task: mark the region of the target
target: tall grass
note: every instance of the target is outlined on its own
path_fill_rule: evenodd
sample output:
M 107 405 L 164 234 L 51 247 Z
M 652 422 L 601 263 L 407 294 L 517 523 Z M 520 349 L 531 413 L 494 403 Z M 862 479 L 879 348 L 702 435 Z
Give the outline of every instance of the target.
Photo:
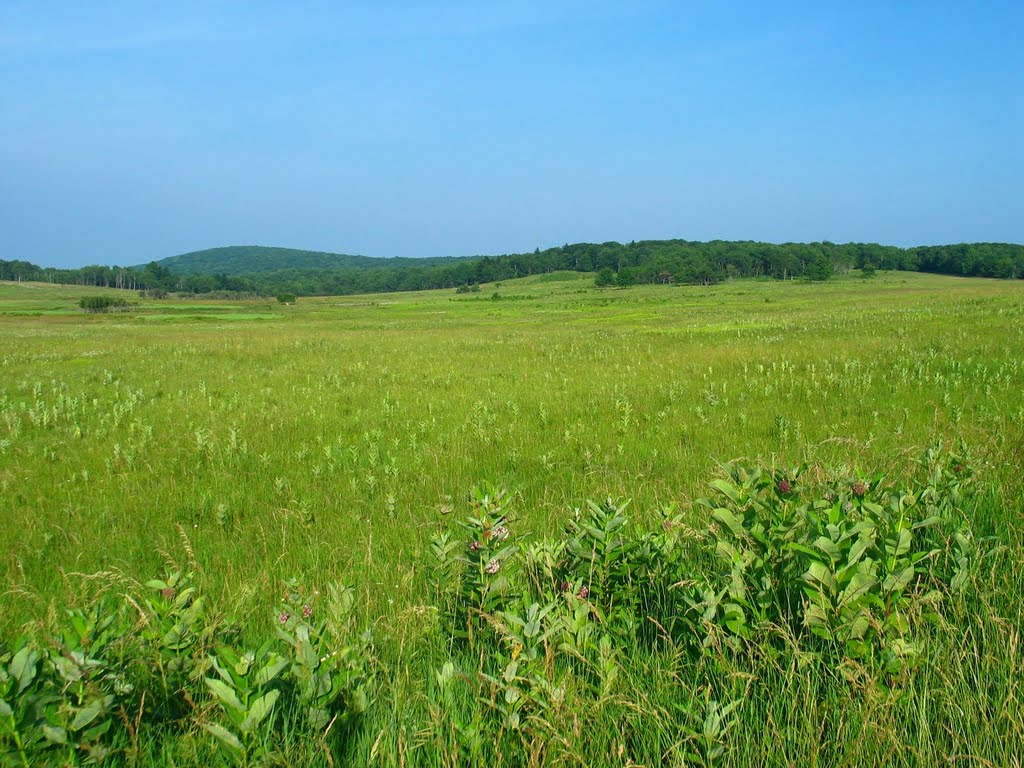
M 799 654 L 712 644 L 695 656 L 676 638 L 648 647 L 616 646 L 616 684 L 596 693 L 570 686 L 529 739 L 490 729 L 476 756 L 497 764 L 681 764 L 699 759 L 725 765 L 1020 764 L 1021 533 L 1024 363 L 1023 290 L 1013 283 L 900 274 L 812 285 L 743 281 L 710 289 L 655 287 L 600 292 L 579 276 L 511 281 L 464 297 L 453 292 L 224 305 L 144 300 L 138 310 L 112 316 L 83 316 L 73 308 L 82 292 L 0 285 L 0 517 L 9 538 L 0 560 L 0 638 L 47 634 L 66 605 L 88 606 L 98 592 L 139 596 L 170 562 L 191 568 L 211 607 L 211 623 L 226 621 L 240 647 L 272 634 L 283 582 L 297 576 L 312 594 L 342 582 L 354 588 L 354 623 L 372 631 L 372 693 L 364 716 L 338 741 L 308 743 L 298 722 L 273 751 L 284 762 L 451 766 L 467 760 L 464 733 L 490 707 L 463 685 L 437 677 L 454 658 L 460 674 L 473 667 L 442 626 L 441 602 L 429 568 L 431 538 L 469 510 L 469 490 L 485 479 L 511 490 L 509 526 L 536 539 L 553 536 L 587 499 L 631 498 L 630 520 L 648 529 L 660 524 L 659 510 L 674 504 L 683 530 L 705 531 L 710 512 L 694 503 L 722 473 L 718 462 L 742 458 L 772 466 L 809 465 L 810 477 L 830 469 L 906 478 L 911 459 L 936 440 L 972 449 L 977 491 L 966 510 L 977 537 L 993 537 L 999 549 L 975 576 L 971 598 L 949 597 L 918 664 L 896 685 L 852 657 L 825 667 Z M 203 726 L 217 711 L 211 701 L 186 727 L 142 729 L 106 759 L 141 763 L 207 763 L 216 740 Z M 711 562 L 695 554 L 695 578 Z

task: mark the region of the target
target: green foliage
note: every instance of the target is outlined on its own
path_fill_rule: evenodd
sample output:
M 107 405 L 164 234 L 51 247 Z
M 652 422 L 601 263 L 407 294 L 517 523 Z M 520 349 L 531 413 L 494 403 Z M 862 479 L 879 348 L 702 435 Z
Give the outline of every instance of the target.
M 353 627 L 354 594 L 351 589 L 332 584 L 322 606 L 317 605 L 313 598 L 305 596 L 297 582 L 291 581 L 279 618 L 278 635 L 290 649 L 290 672 L 294 687 L 295 700 L 311 730 L 320 734 L 337 723 L 338 730 L 350 725 L 367 710 L 369 699 L 368 681 L 369 677 L 368 661 L 372 641 L 368 633 L 357 635 Z
M 577 510 L 558 539 L 544 539 L 525 546 L 484 550 L 506 521 L 508 495 L 474 491 L 473 505 L 485 511 L 460 524 L 471 540 L 466 545 L 441 535 L 432 542 L 446 610 L 456 617 L 456 632 L 469 625 L 468 650 L 478 665 L 478 676 L 450 662 L 437 673 L 439 726 L 463 759 L 482 759 L 488 734 L 519 733 L 518 749 L 555 730 L 569 691 L 593 703 L 615 699 L 625 661 L 638 643 L 672 643 L 695 667 L 714 659 L 723 645 L 735 659 L 769 653 L 805 667 L 812 657 L 837 669 L 855 662 L 882 686 L 893 686 L 922 659 L 931 625 L 943 623 L 942 602 L 970 585 L 985 554 L 977 545 L 961 509 L 970 472 L 964 457 L 948 455 L 939 444 L 926 452 L 917 472 L 899 491 L 880 474 L 869 479 L 857 474 L 813 483 L 806 467 L 783 469 L 730 463 L 726 477 L 712 481 L 716 501 L 702 500 L 714 523 L 690 552 L 681 544 L 678 515 L 672 507 L 662 510 L 660 527 L 648 532 L 629 524 L 626 503 L 608 500 Z M 697 765 L 719 765 L 728 755 L 727 732 L 733 727 L 742 702 L 708 699 L 698 716 L 688 704 L 680 755 Z M 497 591 L 480 566 L 501 551 L 501 573 L 508 575 Z M 469 718 L 454 691 L 465 684 L 481 707 Z M 699 563 L 711 566 L 703 577 L 692 578 Z M 650 639 L 642 629 L 653 624 L 660 632 Z
M 226 717 L 227 723 L 204 723 L 204 728 L 215 737 L 226 755 L 234 762 L 242 764 L 263 756 L 269 749 L 261 723 L 269 730 L 274 726 L 274 706 L 282 693 L 277 680 L 288 667 L 288 659 L 274 651 L 272 642 L 266 642 L 256 650 L 239 652 L 226 645 L 219 646 L 209 658 L 210 664 L 216 676 L 206 676 L 205 683 L 216 699 Z
M 196 682 L 205 666 L 203 662 L 216 636 L 216 624 L 207 620 L 205 597 L 200 596 L 193 583 L 194 577 L 190 571 L 175 570 L 162 579 L 151 580 L 144 585 L 152 591 L 141 602 L 143 620 L 137 637 L 146 662 L 138 673 L 139 682 L 148 692 L 151 716 L 156 719 L 176 720 L 186 715 L 190 706 L 189 690 Z
M 484 483 L 470 492 L 471 515 L 457 525 L 459 536 L 437 535 L 432 542 L 443 641 L 456 656 L 433 672 L 432 730 L 451 753 L 477 763 L 500 750 L 543 761 L 546 741 L 576 701 L 601 709 L 617 701 L 639 648 L 668 644 L 701 675 L 713 674 L 721 639 L 736 658 L 768 652 L 804 665 L 809 655 L 836 666 L 855 661 L 886 686 L 920 663 L 929 639 L 928 625 L 942 625 L 944 600 L 971 590 L 987 552 L 977 543 L 962 509 L 972 478 L 969 460 L 934 446 L 925 453 L 908 485 L 896 486 L 881 475 L 812 483 L 806 467 L 782 469 L 734 463 L 712 484 L 716 500 L 700 500 L 714 522 L 692 552 L 682 546 L 676 509 L 663 508 L 658 527 L 650 532 L 629 522 L 626 503 L 610 499 L 575 510 L 559 537 L 519 546 L 508 529 L 512 493 Z M 350 734 L 369 710 L 372 648 L 370 637 L 355 630 L 353 591 L 334 583 L 323 597 L 293 580 L 286 584 L 274 634 L 241 651 L 228 624 L 209 615 L 191 572 L 178 570 L 145 585 L 149 595 L 122 603 L 103 593 L 83 609 L 67 610 L 47 643 L 23 638 L 0 655 L 0 749 L 8 762 L 27 765 L 40 760 L 101 761 L 130 735 L 128 713 L 136 713 L 134 727 L 197 722 L 226 760 L 237 765 L 282 761 L 279 734 L 293 731 L 311 736 L 329 751 L 326 736 Z M 727 761 L 742 699 L 680 703 L 682 739 L 667 750 L 693 764 L 711 766 Z M 701 563 L 712 566 L 703 578 L 690 577 Z
M 801 479 L 802 468 L 781 472 L 735 464 L 728 467 L 729 479 L 711 483 L 718 494 L 716 501 L 702 500 L 717 524 L 712 533 L 722 571 L 696 591 L 690 603 L 708 629 L 721 628 L 730 640 L 766 642 L 780 629 L 794 642 L 850 658 L 878 664 L 885 672 L 896 673 L 913 664 L 920 651 L 918 622 L 934 615 L 944 595 L 963 588 L 980 555 L 960 508 L 965 459 L 945 456 L 940 445 L 930 449 L 922 461 L 919 485 L 898 492 L 880 476 L 869 480 L 859 477 L 809 493 Z
M 296 295 L 293 293 L 279 293 L 276 298 L 279 303 L 287 305 L 294 304 L 297 299 Z
M 81 298 L 79 302 L 79 307 L 91 313 L 102 313 L 127 308 L 131 305 L 124 298 L 108 296 L 87 296 Z
M 102 752 L 110 765 L 206 765 L 233 759 L 205 724 L 239 732 L 205 682 L 218 647 L 252 651 L 268 643 L 289 664 L 272 685 L 279 697 L 251 737 L 250 762 L 298 765 L 795 765 L 933 765 L 953 755 L 1013 766 L 1021 742 L 1019 613 L 1022 572 L 1019 396 L 1024 383 L 1020 285 L 884 271 L 870 282 L 851 277 L 812 287 L 798 281 L 733 281 L 699 290 L 655 286 L 596 292 L 583 274 L 505 282 L 502 302 L 456 301 L 452 291 L 368 301 L 309 301 L 261 322 L 230 323 L 211 302 L 171 300 L 156 311 L 89 322 L 74 305 L 85 289 L 0 284 L 5 329 L 0 382 L 0 516 L 9 532 L 0 566 L 0 654 L 5 674 L 24 634 L 39 670 L 29 688 L 73 712 L 82 706 L 45 658 L 64 647 L 65 604 L 87 613 L 97 591 L 112 597 L 114 639 L 87 655 L 120 675 L 88 681 L 109 729 L 70 748 L 47 741 L 27 697 L 7 698 L 32 765 L 84 764 Z M 730 507 L 705 485 L 711 456 L 735 457 L 770 483 L 790 479 L 789 509 L 810 505 L 820 522 L 808 545 L 833 575 L 843 568 L 815 548 L 838 498 L 864 482 L 864 499 L 891 513 L 890 496 L 911 496 L 949 522 L 910 529 L 911 553 L 924 551 L 908 585 L 889 599 L 906 624 L 869 630 L 864 656 L 842 635 L 859 614 L 835 610 L 838 593 L 803 579 L 815 557 L 793 555 L 793 620 L 749 624 L 749 639 L 709 621 L 688 602 L 725 589 L 732 570 L 715 552 L 723 526 L 696 496 Z M 456 521 L 479 516 L 464 491 L 484 476 L 515 490 L 503 505 L 511 542 L 521 549 L 500 568 L 510 579 L 490 613 L 451 610 L 466 563 L 450 557 L 451 578 L 430 578 L 430 534 L 448 522 L 438 547 L 465 556 L 470 534 Z M 315 637 L 337 582 L 353 585 L 352 609 L 325 646 L 343 651 L 337 686 L 277 632 Z M 904 458 L 935 435 L 969 441 L 975 458 L 911 464 Z M 813 587 L 831 602 L 821 636 L 803 623 Z M 16 741 L 0 717 L 0 764 L 21 764 Z M 190 536 L 189 568 L 164 567 L 182 532 Z M 608 557 L 584 526 L 612 530 Z M 310 590 L 280 584 L 290 574 L 302 574 Z M 901 536 L 898 515 L 877 546 Z M 861 534 L 835 543 L 845 559 Z M 159 575 L 160 584 L 137 585 L 135 574 Z M 373 626 L 374 645 L 365 648 L 359 629 Z M 874 578 L 884 582 L 881 557 L 873 553 Z M 885 608 L 865 607 L 876 622 Z
M 101 598 L 84 610 L 65 610 L 62 622 L 47 646 L 22 637 L 9 652 L 0 651 L 0 756 L 13 764 L 31 765 L 41 760 L 77 764 L 81 760 L 100 761 L 109 753 L 110 733 L 119 713 L 119 704 L 132 694 L 132 687 L 126 680 L 124 660 L 115 647 L 125 631 L 124 616 L 109 599 Z
M 156 262 L 157 266 L 175 275 L 204 274 L 249 275 L 270 272 L 283 269 L 312 270 L 371 269 L 383 266 L 393 267 L 437 264 L 455 261 L 451 258 L 400 258 L 390 259 L 287 248 L 260 246 L 229 246 L 192 252 L 166 258 Z
M 617 277 L 614 271 L 609 267 L 603 267 L 597 274 L 595 278 L 595 287 L 601 288 L 608 287 L 613 287 L 618 284 Z
M 804 278 L 818 282 L 859 267 L 867 277 L 871 269 L 906 270 L 968 276 L 1024 278 L 1024 245 L 981 243 L 903 248 L 875 244 L 787 243 L 664 240 L 621 243 L 577 243 L 535 252 L 491 257 L 394 258 L 388 259 L 255 246 L 232 246 L 189 253 L 130 268 L 94 266 L 73 270 L 45 269 L 26 262 L 0 260 L 0 279 L 41 281 L 135 289 L 195 293 L 330 295 L 451 288 L 467 291 L 481 283 L 561 271 L 596 272 L 596 287 L 665 283 L 711 285 L 733 277 Z
M 204 612 L 205 599 L 197 595 L 192 572 L 175 571 L 165 579 L 146 584 L 156 595 L 122 602 L 103 593 L 82 609 L 66 609 L 57 627 L 41 641 L 24 636 L 7 649 L 0 645 L 0 764 L 100 763 L 143 726 L 181 728 L 193 719 L 211 736 L 229 761 L 242 765 L 278 757 L 274 735 L 292 724 L 278 717 L 279 701 L 302 716 L 299 727 L 323 741 L 329 728 L 336 725 L 335 736 L 348 732 L 367 710 L 369 699 L 369 635 L 357 636 L 353 625 L 351 591 L 332 584 L 321 616 L 314 620 L 311 605 L 303 604 L 297 616 L 281 613 L 276 631 L 253 650 L 240 651 L 228 642 L 233 634 L 228 624 Z M 204 691 L 217 705 L 221 718 L 211 720 L 205 710 Z M 291 610 L 302 588 L 292 581 L 286 605 Z
M 431 547 L 435 560 L 436 576 L 441 589 L 443 607 L 451 622 L 455 636 L 470 638 L 474 632 L 486 628 L 486 618 L 505 606 L 510 596 L 509 587 L 518 563 L 512 558 L 519 552 L 507 523 L 506 508 L 511 496 L 507 490 L 485 484 L 471 489 L 472 514 L 459 525 L 462 530 L 461 540 L 456 543 L 446 534 L 432 539 Z

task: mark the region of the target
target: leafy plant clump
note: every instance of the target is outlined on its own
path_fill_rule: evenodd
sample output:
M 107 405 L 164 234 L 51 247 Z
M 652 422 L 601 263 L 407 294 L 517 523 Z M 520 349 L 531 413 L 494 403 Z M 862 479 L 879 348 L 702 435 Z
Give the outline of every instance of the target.
M 635 716 L 643 699 L 661 685 L 678 691 L 655 711 L 671 717 L 673 741 L 658 748 L 669 762 L 703 765 L 720 764 L 730 752 L 730 732 L 746 707 L 739 669 L 767 655 L 810 671 L 856 664 L 881 690 L 895 689 L 923 659 L 951 596 L 971 597 L 980 564 L 993 549 L 976 536 L 964 510 L 973 477 L 967 459 L 935 447 L 927 450 L 911 477 L 901 480 L 843 472 L 829 479 L 804 467 L 786 468 L 731 463 L 696 509 L 707 510 L 708 525 L 691 531 L 673 505 L 660 510 L 653 527 L 636 524 L 628 502 L 609 498 L 572 511 L 559 535 L 530 541 L 514 522 L 515 493 L 485 483 L 471 490 L 469 515 L 431 540 L 436 620 L 429 635 L 417 638 L 428 665 L 414 669 L 404 657 L 392 659 L 389 680 L 420 669 L 429 722 L 416 725 L 417 743 L 440 750 L 457 763 L 541 764 L 588 738 L 577 724 L 592 711 L 620 722 L 617 744 L 643 744 L 651 723 Z M 124 598 L 102 592 L 84 608 L 63 611 L 45 630 L 0 646 L 0 763 L 18 765 L 99 763 L 113 756 L 136 760 L 140 729 L 156 741 L 186 730 L 222 762 L 241 766 L 283 762 L 282 743 L 297 739 L 339 757 L 372 709 L 379 661 L 372 638 L 356 624 L 354 592 L 335 583 L 322 595 L 289 580 L 267 630 L 250 637 L 212 609 L 190 570 L 174 570 Z M 668 681 L 649 682 L 659 668 L 669 672 Z
M 210 614 L 194 586 L 192 573 L 178 571 L 146 585 L 150 592 L 120 601 L 102 594 L 85 610 L 67 610 L 54 631 L 39 638 L 24 636 L 0 652 L 0 765 L 69 764 L 98 763 L 116 752 L 132 757 L 139 728 L 183 730 L 200 725 L 227 762 L 242 765 L 280 760 L 275 747 L 281 733 L 296 727 L 308 738 L 325 742 L 331 732 L 336 740 L 352 730 L 368 706 L 372 648 L 369 636 L 355 631 L 350 590 L 333 586 L 325 600 L 301 596 L 301 586 L 290 582 L 275 629 L 256 646 L 240 645 L 231 623 Z
M 103 313 L 128 309 L 136 305 L 130 303 L 125 299 L 120 297 L 102 296 L 90 296 L 79 299 L 79 307 L 89 313 Z
M 628 503 L 611 499 L 575 511 L 560 536 L 526 544 L 509 530 L 510 493 L 490 487 L 477 488 L 472 495 L 473 512 L 453 533 L 443 532 L 432 540 L 440 608 L 448 635 L 457 640 L 452 660 L 437 671 L 437 690 L 451 744 L 466 759 L 481 759 L 481 733 L 517 734 L 523 754 L 544 735 L 559 732 L 570 690 L 585 710 L 624 695 L 622 678 L 636 672 L 636 649 L 669 646 L 684 651 L 693 670 L 722 651 L 732 655 L 787 654 L 802 666 L 814 658 L 832 666 L 856 661 L 885 688 L 918 663 L 947 596 L 965 593 L 989 548 L 976 538 L 962 508 L 970 476 L 964 459 L 935 448 L 928 450 L 912 479 L 904 484 L 855 473 L 813 483 L 804 467 L 785 470 L 732 463 L 711 485 L 716 495 L 699 503 L 710 512 L 711 522 L 705 532 L 687 532 L 675 508 L 662 509 L 659 526 L 649 531 L 629 521 Z M 688 761 L 710 765 L 723 755 L 725 736 L 740 701 L 707 700 L 686 743 Z M 479 704 L 471 719 L 453 691 L 462 684 Z
M 899 491 L 882 477 L 859 477 L 825 486 L 817 495 L 804 488 L 803 468 L 783 471 L 736 465 L 728 467 L 728 478 L 714 481 L 715 499 L 702 501 L 716 523 L 710 535 L 719 569 L 688 599 L 710 636 L 719 631 L 729 643 L 770 641 L 776 631 L 806 649 L 867 662 L 894 674 L 915 663 L 925 637 L 921 624 L 935 618 L 945 596 L 965 589 L 983 551 L 961 509 L 963 489 L 969 477 L 963 460 L 933 447 L 921 461 L 918 483 Z

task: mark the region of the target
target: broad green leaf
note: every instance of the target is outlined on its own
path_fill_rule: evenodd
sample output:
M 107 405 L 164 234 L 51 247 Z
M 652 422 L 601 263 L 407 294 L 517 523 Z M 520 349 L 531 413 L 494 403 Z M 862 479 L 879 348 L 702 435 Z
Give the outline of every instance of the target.
M 112 725 L 112 719 L 105 719 L 97 725 L 84 731 L 81 735 L 81 742 L 91 742 L 96 740 L 109 731 Z
M 62 745 L 67 743 L 67 734 L 65 729 L 59 727 L 44 725 L 41 729 L 45 738 L 52 743 Z
M 244 733 L 248 733 L 258 726 L 271 712 L 280 692 L 277 690 L 272 690 L 253 702 L 249 709 L 248 715 L 238 728 Z
M 862 534 L 857 539 L 852 545 L 847 557 L 847 561 L 852 564 L 857 563 L 863 556 L 873 543 L 871 538 Z
M 105 709 L 103 700 L 93 700 L 78 711 L 70 726 L 71 731 L 78 731 L 83 729 L 95 720 Z
M 870 617 L 866 612 L 860 612 L 849 627 L 847 636 L 849 640 L 863 640 L 871 626 Z
M 911 547 L 911 534 L 909 530 L 905 528 L 902 528 L 899 533 L 899 538 L 897 548 L 895 553 L 896 557 L 901 557 L 909 551 Z
M 840 595 L 838 602 L 839 607 L 851 604 L 855 602 L 877 584 L 877 579 L 870 574 L 860 571 L 853 575 L 848 586 Z
M 835 585 L 835 581 L 832 572 L 823 564 L 819 562 L 812 562 L 803 577 L 813 583 L 817 583 L 829 589 L 834 589 Z
M 37 663 L 39 656 L 37 652 L 26 647 L 22 647 L 13 657 L 8 668 L 9 673 L 17 683 L 17 693 L 22 693 L 33 681 L 37 672 Z
M 829 538 L 821 536 L 814 542 L 814 546 L 829 558 L 833 563 L 841 559 L 842 555 L 840 550 L 836 544 Z
M 727 526 L 735 536 L 740 537 L 743 535 L 743 526 L 741 521 L 728 509 L 719 507 L 715 509 L 712 514 L 713 518 Z
M 813 558 L 815 560 L 820 561 L 822 553 L 818 550 L 800 543 L 794 542 L 788 545 L 791 550 Z
M 309 707 L 307 710 L 307 719 L 311 727 L 317 731 L 323 731 L 331 721 L 329 713 L 326 709 L 318 707 Z
M 736 488 L 725 480 L 719 479 L 714 479 L 708 484 L 713 488 L 721 492 L 735 502 L 740 503 L 740 495 Z
M 355 714 L 362 714 L 367 710 L 369 705 L 368 697 L 364 687 L 360 686 L 356 691 L 352 699 L 352 709 Z
M 882 584 L 883 594 L 901 593 L 914 577 L 915 569 L 913 565 L 909 565 L 900 571 L 889 575 Z
M 256 675 L 254 681 L 256 686 L 264 686 L 273 680 L 287 667 L 288 663 L 287 659 L 277 654 L 271 654 L 269 660 L 260 670 Z
M 223 727 L 217 724 L 203 724 L 205 730 L 218 739 L 219 743 L 238 763 L 245 759 L 245 748 L 236 736 Z
M 51 658 L 55 669 L 64 681 L 70 683 L 78 682 L 82 676 L 82 671 L 79 664 L 72 659 L 65 656 L 53 656 Z
M 213 678 L 205 678 L 205 682 L 210 689 L 224 705 L 239 712 L 246 712 L 246 707 L 238 698 L 234 690 L 221 680 Z

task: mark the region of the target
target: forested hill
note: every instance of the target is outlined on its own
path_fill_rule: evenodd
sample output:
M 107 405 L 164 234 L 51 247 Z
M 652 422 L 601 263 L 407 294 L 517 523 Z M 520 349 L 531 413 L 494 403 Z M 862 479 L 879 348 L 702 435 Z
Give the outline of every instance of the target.
M 736 277 L 821 280 L 855 269 L 909 270 L 975 277 L 1024 278 L 1024 246 L 1015 244 L 979 243 L 904 248 L 862 243 L 835 244 L 828 242 L 775 244 L 749 241 L 711 241 L 659 240 L 622 243 L 579 243 L 526 253 L 497 256 L 423 259 L 402 258 L 386 259 L 252 246 L 211 249 L 131 268 L 92 266 L 71 270 L 45 269 L 24 261 L 0 261 L 0 279 L 42 281 L 151 290 L 202 293 L 224 291 L 265 294 L 331 295 L 450 288 L 564 270 L 597 273 L 597 284 L 623 286 L 644 283 L 710 284 Z
M 176 275 L 204 274 L 211 275 L 219 274 L 230 275 L 258 274 L 282 270 L 324 270 L 390 268 L 398 268 L 408 266 L 432 266 L 454 262 L 466 257 L 448 257 L 423 259 L 398 257 L 394 258 L 381 258 L 278 247 L 254 246 L 230 246 L 200 250 L 162 259 L 154 263 Z M 132 269 L 142 270 L 148 265 L 138 265 Z

